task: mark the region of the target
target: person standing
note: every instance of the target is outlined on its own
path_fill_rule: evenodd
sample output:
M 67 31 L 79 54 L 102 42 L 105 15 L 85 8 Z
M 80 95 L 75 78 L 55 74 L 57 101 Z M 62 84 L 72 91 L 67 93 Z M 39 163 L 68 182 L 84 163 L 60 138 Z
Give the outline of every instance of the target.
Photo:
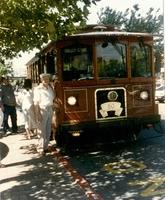
M 2 97 L 2 87 L 3 77 L 0 77 L 0 128 L 1 128 L 3 120 L 3 110 L 2 99 L 1 101 Z
M 34 98 L 35 112 L 36 120 L 38 124 L 38 128 L 40 133 L 40 136 L 37 149 L 38 153 L 43 154 L 47 152 L 48 150 L 48 146 L 50 138 L 51 132 L 51 127 L 53 111 L 53 104 L 55 96 L 53 89 L 50 84 L 50 74 L 44 73 L 42 74 L 40 74 L 41 83 L 39 85 L 34 88 Z
M 9 77 L 4 77 L 2 88 L 1 95 L 1 99 L 3 110 L 4 115 L 3 120 L 3 128 L 4 134 L 6 134 L 8 127 L 8 119 L 10 115 L 12 127 L 12 133 L 17 133 L 18 129 L 17 125 L 17 121 L 16 104 L 16 99 L 14 94 L 14 90 L 12 86 L 9 81 Z
M 25 79 L 24 81 L 23 88 L 24 88 L 21 94 L 20 100 L 23 113 L 24 114 L 25 128 L 27 134 L 27 138 L 30 139 L 33 134 L 33 133 L 36 128 L 35 115 L 34 108 L 33 97 L 32 84 L 32 80 L 30 79 Z

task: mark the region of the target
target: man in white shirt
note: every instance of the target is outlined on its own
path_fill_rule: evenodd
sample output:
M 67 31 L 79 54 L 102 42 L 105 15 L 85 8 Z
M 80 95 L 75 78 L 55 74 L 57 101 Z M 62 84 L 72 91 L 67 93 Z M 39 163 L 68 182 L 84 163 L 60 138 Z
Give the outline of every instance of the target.
M 38 128 L 40 132 L 40 136 L 37 150 L 38 150 L 39 153 L 42 154 L 46 153 L 48 150 L 48 146 L 50 138 L 51 132 L 51 128 L 53 109 L 53 103 L 55 96 L 53 89 L 50 84 L 50 74 L 49 74 L 44 73 L 40 75 L 41 81 L 41 82 L 38 86 L 34 88 L 34 99 L 35 110 L 36 120 L 38 123 Z

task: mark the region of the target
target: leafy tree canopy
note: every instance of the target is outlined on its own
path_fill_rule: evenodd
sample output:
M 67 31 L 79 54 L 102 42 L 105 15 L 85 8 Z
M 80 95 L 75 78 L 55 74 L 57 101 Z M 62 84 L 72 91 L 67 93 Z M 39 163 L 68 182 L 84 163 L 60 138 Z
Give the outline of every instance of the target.
M 89 13 L 88 8 L 94 3 L 101 0 L 58 0 L 60 1 L 54 0 L 2 0 L 0 2 L 0 59 L 3 55 L 6 58 L 11 58 L 16 55 L 21 51 L 25 52 L 36 48 L 40 49 L 44 43 L 46 43 L 51 40 L 54 40 L 74 31 L 75 29 L 75 25 L 83 25 L 86 21 Z
M 13 74 L 13 70 L 11 66 L 11 63 L 6 64 L 1 62 L 0 63 L 0 77 L 3 76 L 8 75 L 12 76 Z
M 104 10 L 102 7 L 100 15 L 98 12 L 99 22 L 99 23 L 108 24 L 112 24 L 112 25 L 121 27 L 123 30 L 131 32 L 146 32 L 154 34 L 156 33 L 156 34 L 160 33 L 163 34 L 163 15 L 159 14 L 160 9 L 159 9 L 155 11 L 154 8 L 149 8 L 148 12 L 144 15 L 142 17 L 141 11 L 138 4 L 135 4 L 132 9 L 127 9 L 123 12 L 114 10 L 108 7 L 107 6 Z

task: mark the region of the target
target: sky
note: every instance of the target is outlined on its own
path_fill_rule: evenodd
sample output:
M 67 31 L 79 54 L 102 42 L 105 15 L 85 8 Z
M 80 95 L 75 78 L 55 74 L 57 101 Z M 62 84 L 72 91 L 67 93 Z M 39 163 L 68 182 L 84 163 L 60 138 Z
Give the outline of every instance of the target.
M 148 8 L 153 7 L 155 11 L 160 8 L 160 14 L 163 14 L 163 6 L 165 3 L 163 5 L 163 1 L 165 1 L 165 0 L 102 0 L 99 2 L 97 2 L 97 5 L 93 5 L 90 10 L 90 14 L 88 18 L 88 24 L 96 24 L 98 20 L 97 12 L 100 12 L 101 7 L 102 8 L 109 7 L 117 11 L 124 11 L 128 8 L 132 8 L 134 6 L 132 5 L 138 4 L 142 12 L 141 14 L 145 13 L 150 9 Z M 16 76 L 23 75 L 27 74 L 26 73 L 26 63 L 35 55 L 35 51 L 33 51 L 29 53 L 24 53 L 23 52 L 22 57 L 16 58 L 13 60 L 13 66 L 15 73 Z

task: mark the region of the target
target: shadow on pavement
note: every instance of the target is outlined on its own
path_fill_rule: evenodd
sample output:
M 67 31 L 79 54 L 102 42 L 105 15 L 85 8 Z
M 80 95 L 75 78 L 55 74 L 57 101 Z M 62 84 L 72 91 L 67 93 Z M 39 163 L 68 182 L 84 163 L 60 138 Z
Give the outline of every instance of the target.
M 0 161 L 6 157 L 8 155 L 9 149 L 7 145 L 1 142 L 0 143 Z
M 50 200 L 54 200 L 54 199 L 58 200 L 67 199 L 65 200 L 74 199 L 78 199 L 85 200 L 87 199 L 85 193 L 75 184 L 71 178 L 58 164 L 53 156 L 54 155 L 48 155 L 44 156 L 25 161 L 19 162 L 14 163 L 6 165 L 6 169 L 11 170 L 15 168 L 21 168 L 21 167 L 26 169 L 25 171 L 21 171 L 16 177 L 16 175 L 7 178 L 1 179 L 1 185 L 3 189 L 1 192 L 1 200 L 11 199 L 26 199 L 31 200 L 36 199 L 36 200 L 40 199 L 45 200 L 49 199 Z M 7 189 L 5 189 L 5 185 L 9 185 Z

